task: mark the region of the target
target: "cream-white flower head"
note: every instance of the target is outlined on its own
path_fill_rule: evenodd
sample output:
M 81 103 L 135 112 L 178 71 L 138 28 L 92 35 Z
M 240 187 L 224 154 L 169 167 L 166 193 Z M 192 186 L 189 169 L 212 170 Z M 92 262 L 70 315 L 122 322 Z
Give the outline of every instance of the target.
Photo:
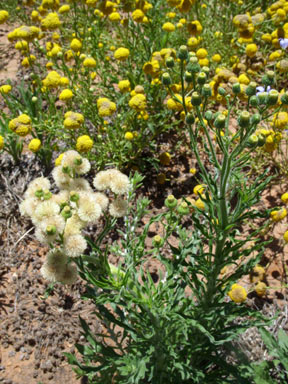
M 127 193 L 131 187 L 130 184 L 129 178 L 125 175 L 119 172 L 120 173 L 116 173 L 115 176 L 111 179 L 110 186 L 111 191 L 117 195 L 123 195 Z
M 102 210 L 102 211 L 106 211 L 108 207 L 109 201 L 109 200 L 106 195 L 100 192 L 95 192 L 97 193 L 93 193 L 95 200 L 100 206 Z
M 20 212 L 22 216 L 27 216 L 32 217 L 36 209 L 36 208 L 40 202 L 37 198 L 33 197 L 29 197 L 31 198 L 27 198 L 21 202 L 19 206 Z
M 58 281 L 58 277 L 65 271 L 66 267 L 67 260 L 67 256 L 60 250 L 56 249 L 54 249 L 47 254 L 46 259 L 40 271 L 43 277 L 48 280 L 53 282 Z
M 78 274 L 77 270 L 77 266 L 73 263 L 71 263 L 66 265 L 64 270 L 62 271 L 60 275 L 57 276 L 57 281 L 61 282 L 61 283 L 66 285 L 70 285 L 74 284 L 77 280 Z
M 24 198 L 26 199 L 31 197 L 35 197 L 35 192 L 37 192 L 39 190 L 49 190 L 51 186 L 49 181 L 48 178 L 42 177 L 41 177 L 34 179 L 28 186 L 28 187 L 25 193 L 24 194 Z
M 116 218 L 119 218 L 125 216 L 127 212 L 128 208 L 128 202 L 122 198 L 121 197 L 117 197 L 110 205 L 109 207 L 109 211 L 110 215 Z
M 64 238 L 64 250 L 68 257 L 77 257 L 83 254 L 85 250 L 87 247 L 87 243 L 84 237 L 80 234 L 77 234 L 65 237 Z
M 101 207 L 96 200 L 93 194 L 94 193 L 84 192 L 80 192 L 79 194 L 80 196 L 78 202 L 78 208 L 77 213 L 80 219 L 83 221 L 91 224 L 97 222 L 97 221 L 101 215 L 102 211 L 101 212 Z
M 32 216 L 32 221 L 36 226 L 42 221 L 52 216 L 56 215 L 60 212 L 60 208 L 58 204 L 50 200 L 46 200 L 48 201 L 41 202 L 37 205 L 36 209 Z
M 119 174 L 121 174 L 120 171 L 119 171 L 115 169 L 108 169 L 110 170 L 101 171 L 95 176 L 93 180 L 93 184 L 96 189 L 100 191 L 103 191 L 110 188 L 111 182 L 114 177 Z
M 66 224 L 64 232 L 64 236 L 66 237 L 78 234 L 80 234 L 83 227 L 84 228 L 86 224 L 86 223 L 81 220 L 77 214 L 73 214 L 66 222 Z

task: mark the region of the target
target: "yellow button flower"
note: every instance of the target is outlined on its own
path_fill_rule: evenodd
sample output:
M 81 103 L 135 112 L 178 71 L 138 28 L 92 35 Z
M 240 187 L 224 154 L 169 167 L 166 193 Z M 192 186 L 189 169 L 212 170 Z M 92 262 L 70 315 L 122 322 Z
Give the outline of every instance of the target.
M 87 135 L 84 135 L 77 138 L 76 147 L 77 151 L 81 153 L 85 153 L 89 151 L 90 151 L 93 146 L 94 143 L 92 139 Z
M 40 150 L 41 146 L 41 141 L 38 139 L 36 138 L 31 140 L 28 146 L 29 150 L 33 152 L 34 153 L 38 152 Z
M 122 47 L 118 48 L 114 53 L 114 58 L 120 61 L 126 60 L 129 56 L 130 52 L 129 49 Z
M 229 297 L 236 303 L 242 303 L 245 301 L 247 297 L 247 293 L 244 287 L 238 284 L 234 284 L 231 286 L 231 290 L 228 293 Z

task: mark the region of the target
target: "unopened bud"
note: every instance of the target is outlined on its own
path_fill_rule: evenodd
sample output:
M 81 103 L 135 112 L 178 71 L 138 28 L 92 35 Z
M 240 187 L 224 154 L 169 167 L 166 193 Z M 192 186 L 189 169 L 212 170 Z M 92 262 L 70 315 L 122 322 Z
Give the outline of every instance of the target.
M 167 208 L 171 210 L 172 209 L 173 209 L 177 206 L 177 202 L 176 198 L 172 195 L 168 195 L 168 197 L 166 198 L 164 203 Z

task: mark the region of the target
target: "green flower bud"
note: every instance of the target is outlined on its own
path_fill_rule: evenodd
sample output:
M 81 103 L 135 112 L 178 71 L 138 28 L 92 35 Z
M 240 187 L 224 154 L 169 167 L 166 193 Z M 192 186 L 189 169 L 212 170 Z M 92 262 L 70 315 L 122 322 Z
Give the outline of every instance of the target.
M 261 116 L 258 114 L 253 114 L 251 118 L 251 123 L 257 125 L 255 124 L 259 124 L 261 120 Z
M 77 166 L 81 165 L 83 161 L 81 157 L 80 156 L 74 159 L 74 164 Z
M 236 83 L 234 84 L 233 84 L 232 88 L 232 92 L 235 94 L 239 94 L 241 91 L 241 87 L 240 83 Z
M 258 147 L 262 147 L 265 143 L 266 141 L 265 136 L 261 135 L 263 134 L 258 134 L 258 141 L 257 145 Z
M 155 235 L 152 241 L 152 243 L 153 247 L 158 248 L 162 247 L 164 243 L 164 239 L 159 235 Z
M 33 104 L 34 103 L 35 104 L 38 100 L 39 99 L 35 96 L 33 96 L 31 100 Z
M 61 214 L 66 220 L 72 216 L 72 212 L 69 206 L 67 205 L 66 205 L 61 212 Z
M 174 57 L 168 57 L 166 60 L 166 66 L 169 68 L 173 68 L 175 64 L 175 62 L 173 58 Z
M 172 81 L 171 82 L 171 78 L 168 72 L 165 72 L 162 76 L 162 83 L 166 86 L 167 86 L 171 85 Z
M 186 45 L 181 45 L 178 52 L 178 58 L 181 60 L 187 60 L 188 58 L 188 50 Z
M 188 204 L 186 202 L 182 202 L 177 208 L 177 212 L 181 215 L 185 215 L 189 214 L 190 211 L 189 208 Z
M 269 86 L 273 84 L 273 78 L 272 78 L 268 76 L 268 71 L 267 74 L 263 75 L 261 80 L 262 82 L 265 86 Z
M 258 105 L 258 100 L 257 96 L 251 96 L 250 99 L 250 105 L 253 107 L 257 107 Z
M 258 144 L 258 138 L 256 134 L 254 134 L 250 136 L 247 143 L 247 147 L 252 148 L 256 147 Z
M 189 83 L 193 82 L 193 76 L 191 72 L 186 71 L 184 75 L 184 78 L 187 83 Z
M 217 129 L 221 129 L 225 127 L 226 119 L 225 115 L 224 115 L 220 113 L 215 119 L 214 121 L 214 125 Z
M 203 72 L 208 76 L 210 72 L 210 68 L 206 66 L 202 67 L 202 72 Z
M 33 194 L 38 198 L 42 198 L 44 194 L 43 190 L 42 189 L 40 189 L 38 190 Z
M 261 105 L 266 105 L 268 101 L 268 93 L 266 92 L 263 92 L 259 93 L 257 97 L 258 97 L 258 103 Z
M 191 102 L 193 106 L 198 106 L 200 105 L 202 101 L 201 97 L 198 92 L 194 92 L 192 93 Z
M 166 198 L 164 203 L 167 208 L 171 210 L 174 209 L 177 205 L 177 199 L 172 195 L 168 195 L 168 197 Z
M 226 91 L 223 87 L 219 87 L 218 90 L 218 94 L 222 96 L 225 96 L 226 95 Z
M 285 93 L 281 95 L 281 102 L 283 105 L 287 105 L 288 103 L 288 92 L 286 91 Z
M 207 121 L 211 121 L 213 118 L 213 112 L 209 110 L 210 111 L 206 111 L 205 116 L 204 116 Z
M 48 225 L 46 228 L 46 234 L 50 236 L 55 235 L 56 231 L 56 227 L 53 225 Z
M 250 122 L 250 115 L 248 111 L 243 111 L 238 118 L 238 122 L 239 126 L 245 128 L 249 126 Z
M 211 97 L 212 95 L 212 90 L 210 85 L 208 84 L 204 84 L 204 86 L 202 88 L 202 95 L 205 97 Z
M 267 77 L 271 80 L 274 80 L 275 76 L 275 72 L 271 70 L 270 69 L 267 73 Z
M 194 116 L 192 115 L 194 114 L 188 113 L 187 112 L 186 118 L 186 120 L 185 118 L 187 124 L 194 124 L 195 120 Z
M 207 79 L 207 77 L 205 73 L 204 72 L 200 72 L 197 77 L 197 80 L 198 84 L 202 85 L 205 84 L 205 83 Z
M 43 194 L 43 198 L 44 200 L 48 200 L 52 197 L 52 193 L 48 190 L 45 190 Z
M 69 166 L 64 164 L 62 168 L 62 172 L 65 174 L 69 174 L 71 170 Z
M 271 90 L 268 95 L 268 105 L 273 105 L 277 104 L 278 100 L 279 94 L 277 90 Z
M 198 61 L 197 57 L 191 57 L 187 66 L 187 70 L 190 72 L 195 73 L 199 72 L 201 68 Z
M 70 194 L 70 201 L 75 202 L 77 202 L 78 201 L 80 197 L 78 193 L 74 191 L 71 191 Z
M 245 92 L 247 96 L 254 96 L 256 94 L 256 90 L 257 84 L 255 82 L 251 82 L 247 87 Z

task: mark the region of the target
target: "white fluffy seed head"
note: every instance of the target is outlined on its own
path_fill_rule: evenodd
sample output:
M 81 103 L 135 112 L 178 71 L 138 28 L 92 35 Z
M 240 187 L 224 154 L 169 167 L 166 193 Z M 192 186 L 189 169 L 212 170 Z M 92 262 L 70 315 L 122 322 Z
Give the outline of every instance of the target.
M 54 249 L 47 254 L 45 263 L 43 265 L 40 271 L 43 277 L 48 280 L 53 282 L 58 281 L 58 276 L 63 274 L 64 273 L 66 269 L 67 257 L 62 251 L 58 249 Z
M 93 180 L 93 184 L 96 189 L 100 191 L 103 191 L 110 188 L 110 186 L 111 182 L 116 175 L 121 174 L 120 171 L 119 171 L 115 169 L 108 169 L 110 170 L 101 171 L 95 176 Z
M 76 179 L 72 179 L 68 187 L 69 191 L 77 191 L 75 192 L 84 191 L 92 191 L 92 189 L 89 183 L 86 179 L 82 178 L 74 178 Z
M 121 199 L 123 198 L 118 197 L 111 203 L 109 207 L 109 211 L 110 215 L 116 218 L 119 218 L 125 216 L 127 213 L 128 208 L 128 204 L 127 200 Z
M 62 190 L 57 194 L 52 195 L 51 200 L 58 204 L 59 206 L 63 204 L 68 203 L 69 199 L 69 191 L 65 190 Z
M 53 201 L 49 200 L 47 201 L 41 202 L 36 208 L 36 209 L 32 216 L 32 222 L 36 225 L 37 225 L 42 221 L 48 218 L 56 215 L 60 212 L 60 208 L 58 204 Z
M 49 190 L 51 186 L 50 183 L 50 181 L 46 178 L 44 177 L 40 177 L 35 179 L 28 185 L 28 187 L 25 193 L 24 194 L 25 199 L 32 197 L 35 197 L 35 192 L 39 190 Z
M 80 234 L 76 234 L 74 235 L 66 237 L 64 237 L 64 250 L 68 257 L 77 257 L 83 254 L 85 250 L 87 247 L 87 243 L 84 237 Z
M 96 202 L 99 204 L 102 210 L 102 211 L 106 211 L 108 207 L 109 201 L 109 200 L 106 195 L 100 192 L 97 192 L 93 194 L 94 197 Z
M 20 203 L 19 208 L 21 215 L 24 216 L 32 217 L 37 207 L 41 202 L 41 201 L 34 197 L 29 197 L 31 198 L 27 198 Z
M 57 281 L 61 282 L 61 283 L 66 285 L 70 285 L 74 284 L 77 280 L 78 274 L 77 270 L 77 266 L 73 263 L 71 263 L 66 265 L 64 270 L 59 274 L 57 276 Z
M 66 190 L 68 189 L 72 179 L 71 178 L 68 174 L 63 173 L 61 165 L 53 169 L 52 174 L 54 180 L 57 187 L 61 190 Z
M 78 201 L 78 209 L 77 213 L 80 219 L 85 222 L 88 223 L 92 223 L 90 224 L 97 222 L 102 213 L 100 205 L 97 202 L 93 195 L 93 193 L 86 192 L 82 192 Z
M 48 226 L 54 226 L 56 229 L 57 234 L 61 234 L 64 230 L 65 226 L 65 219 L 60 215 L 56 215 L 54 216 L 48 217 L 42 221 L 39 225 L 39 228 L 44 232 L 46 232 Z
M 120 173 L 116 173 L 114 177 L 111 179 L 110 186 L 111 191 L 117 195 L 123 195 L 127 193 L 131 187 L 129 179 L 127 176 L 119 172 Z
M 77 174 L 81 175 L 85 174 L 89 172 L 91 168 L 91 165 L 88 159 L 84 158 L 82 158 L 82 160 L 81 164 L 77 165 L 74 165 L 74 168 Z

